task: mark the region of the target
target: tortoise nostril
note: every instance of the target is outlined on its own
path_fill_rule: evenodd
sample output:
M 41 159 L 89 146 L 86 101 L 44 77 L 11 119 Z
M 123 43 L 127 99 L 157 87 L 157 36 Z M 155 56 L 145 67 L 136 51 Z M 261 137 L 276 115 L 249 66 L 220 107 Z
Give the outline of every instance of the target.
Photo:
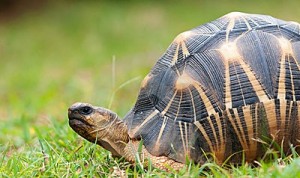
M 68 114 L 69 116 L 72 112 L 72 110 L 70 109 L 68 109 Z
M 73 119 L 74 112 L 75 111 L 69 108 L 68 111 L 68 117 L 69 119 Z

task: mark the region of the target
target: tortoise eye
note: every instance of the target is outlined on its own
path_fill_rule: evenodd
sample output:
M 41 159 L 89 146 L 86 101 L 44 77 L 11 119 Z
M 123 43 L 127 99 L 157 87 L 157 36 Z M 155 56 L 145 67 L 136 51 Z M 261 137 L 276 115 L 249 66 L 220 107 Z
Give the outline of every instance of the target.
M 93 109 L 92 108 L 88 106 L 85 106 L 81 108 L 80 107 L 79 112 L 80 114 L 87 115 L 91 114 L 93 111 Z

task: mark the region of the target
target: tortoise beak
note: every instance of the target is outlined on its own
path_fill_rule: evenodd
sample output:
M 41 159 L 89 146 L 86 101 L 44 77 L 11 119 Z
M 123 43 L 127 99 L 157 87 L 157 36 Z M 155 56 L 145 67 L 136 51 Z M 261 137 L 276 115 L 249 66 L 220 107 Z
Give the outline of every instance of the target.
M 73 126 L 75 127 L 83 124 L 87 126 L 93 126 L 84 119 L 86 119 L 85 116 L 84 116 L 78 111 L 78 107 L 74 107 L 79 105 L 76 102 L 75 104 L 71 106 L 68 110 L 69 125 L 73 128 Z
M 80 120 L 84 120 L 83 116 L 78 112 L 78 109 L 70 107 L 68 110 L 68 115 L 69 121 L 73 120 L 77 120 L 75 119 Z
M 76 120 L 74 119 L 80 120 L 84 120 L 84 117 L 79 113 L 77 109 L 73 109 L 69 108 L 68 111 L 68 116 L 69 120 Z
M 68 108 L 68 116 L 69 120 L 76 119 L 76 118 L 80 118 L 82 117 L 79 112 L 78 109 L 83 105 L 87 105 L 84 103 L 76 102 L 78 103 L 75 103 Z
M 68 116 L 69 120 L 74 119 L 74 109 L 73 111 L 70 107 L 68 110 Z

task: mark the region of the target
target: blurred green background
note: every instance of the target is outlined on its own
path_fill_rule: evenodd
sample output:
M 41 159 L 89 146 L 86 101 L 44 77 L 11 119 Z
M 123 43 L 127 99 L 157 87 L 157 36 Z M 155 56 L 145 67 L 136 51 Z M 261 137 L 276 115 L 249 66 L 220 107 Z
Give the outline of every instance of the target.
M 123 117 L 133 105 L 138 92 L 141 81 L 175 37 L 179 33 L 215 19 L 231 11 L 266 14 L 285 20 L 300 21 L 300 2 L 296 0 L 254 0 L 250 1 L 242 0 L 226 0 L 214 1 L 210 0 L 186 1 L 123 1 L 119 0 L 111 1 L 43 1 L 31 0 L 10 1 L 0 1 L 0 154 L 5 152 L 4 159 L 15 151 L 27 149 L 23 145 L 30 145 L 38 147 L 35 140 L 45 134 L 51 134 L 54 125 L 58 124 L 66 133 L 73 132 L 68 128 L 67 113 L 68 106 L 77 101 L 82 101 L 105 107 L 109 107 Z

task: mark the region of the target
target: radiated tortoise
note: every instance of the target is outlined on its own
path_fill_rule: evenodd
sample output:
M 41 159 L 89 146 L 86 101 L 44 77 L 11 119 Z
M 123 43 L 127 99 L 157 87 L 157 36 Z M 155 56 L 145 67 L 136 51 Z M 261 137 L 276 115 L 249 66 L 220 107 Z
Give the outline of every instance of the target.
M 211 158 L 222 164 L 228 157 L 230 162 L 237 163 L 241 162 L 243 158 L 249 162 L 259 159 L 265 152 L 266 147 L 279 145 L 285 153 L 289 152 L 291 145 L 295 146 L 299 145 L 300 134 L 300 25 L 295 22 L 289 22 L 277 19 L 270 16 L 233 12 L 211 22 L 182 33 L 178 35 L 142 82 L 140 91 L 136 103 L 123 120 L 116 114 L 110 110 L 85 103 L 75 103 L 68 109 L 69 124 L 77 133 L 89 141 L 96 143 L 111 152 L 113 156 L 123 157 L 133 163 L 141 140 L 143 145 L 140 155 L 143 160 L 150 159 L 154 166 L 163 169 L 168 165 L 175 169 L 182 168 L 187 158 L 196 163 L 203 163 Z

